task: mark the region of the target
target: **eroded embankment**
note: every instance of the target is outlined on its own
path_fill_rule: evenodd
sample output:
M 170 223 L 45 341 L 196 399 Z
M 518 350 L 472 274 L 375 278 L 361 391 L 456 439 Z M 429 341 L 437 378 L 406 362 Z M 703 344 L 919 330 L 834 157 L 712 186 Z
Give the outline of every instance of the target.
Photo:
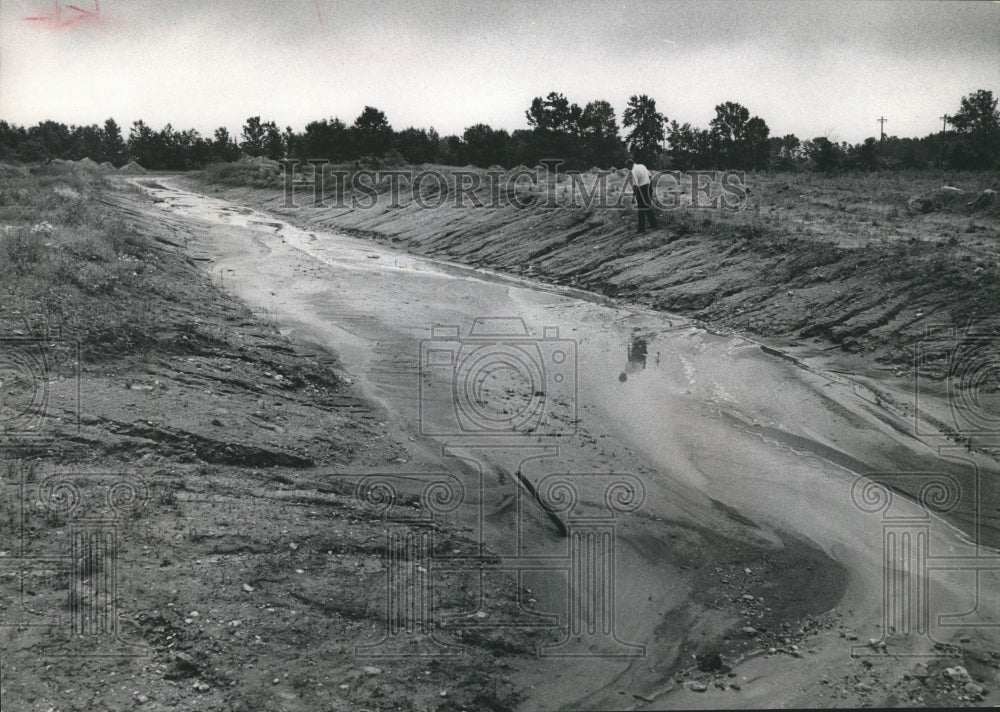
M 576 185 L 593 191 L 594 174 L 532 186 L 525 181 L 499 198 L 501 207 L 472 207 L 475 198 L 487 206 L 497 203 L 496 192 L 484 175 L 481 190 L 458 194 L 453 169 L 440 169 L 448 181 L 446 192 L 438 180 L 420 182 L 423 207 L 410 198 L 405 183 L 396 201 L 385 182 L 378 197 L 357 193 L 365 209 L 336 207 L 335 195 L 324 208 L 315 206 L 312 186 L 299 186 L 293 196 L 298 208 L 288 208 L 283 190 L 212 185 L 208 190 L 217 196 L 272 211 L 301 226 L 338 230 L 392 243 L 413 252 L 571 285 L 683 315 L 729 330 L 805 342 L 818 347 L 833 346 L 908 370 L 914 345 L 931 326 L 974 324 L 979 331 L 1000 331 L 1000 272 L 996 248 L 1000 230 L 996 200 L 964 200 L 979 195 L 990 176 L 965 176 L 964 191 L 945 193 L 950 198 L 929 214 L 907 209 L 907 194 L 932 193 L 943 177 L 921 174 L 917 183 L 898 185 L 899 178 L 819 178 L 812 176 L 748 176 L 749 196 L 743 211 L 689 209 L 660 212 L 660 229 L 635 235 L 635 215 L 628 198 L 618 207 L 584 209 L 564 206 L 582 195 Z M 616 173 L 607 184 L 612 199 L 623 191 L 622 176 Z M 542 207 L 553 193 L 562 208 Z M 182 179 L 204 191 L 205 183 Z M 342 202 L 350 205 L 355 196 L 349 193 Z

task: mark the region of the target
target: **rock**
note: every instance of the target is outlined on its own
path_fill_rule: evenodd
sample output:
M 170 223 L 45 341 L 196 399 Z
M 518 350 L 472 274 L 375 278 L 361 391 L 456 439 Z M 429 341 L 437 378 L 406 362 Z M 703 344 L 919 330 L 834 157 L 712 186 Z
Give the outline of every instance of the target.
M 741 691 L 741 687 L 739 683 L 731 683 L 730 685 L 730 689 L 737 691 Z
M 858 640 L 858 636 L 856 634 L 852 633 L 848 633 L 844 636 L 846 640 L 852 641 L 856 641 Z
M 195 690 L 202 693 L 207 692 L 211 689 L 209 684 L 205 683 L 201 681 L 195 681 L 192 686 Z
M 365 674 L 370 675 L 377 675 L 381 674 L 382 670 L 380 668 L 373 666 L 364 666 L 362 669 Z
M 869 683 L 859 682 L 854 687 L 855 691 L 860 692 L 872 692 L 872 687 Z
M 748 601 L 754 601 L 755 597 L 752 595 L 748 594 L 744 594 L 742 597 L 743 600 Z
M 742 633 L 749 636 L 754 636 L 758 634 L 757 629 L 751 626 L 744 626 L 741 630 Z
M 193 677 L 199 673 L 199 666 L 192 656 L 184 652 L 178 652 L 174 655 L 172 668 L 164 675 L 169 679 L 180 679 L 188 677 Z
M 934 211 L 936 206 L 933 200 L 918 196 L 913 196 L 907 202 L 908 208 L 914 212 L 924 214 Z
M 970 681 L 964 685 L 964 691 L 974 696 L 982 696 L 984 692 L 984 688 L 976 683 Z
M 684 683 L 684 687 L 688 690 L 701 693 L 706 692 L 708 688 L 706 684 L 701 682 L 695 681 L 688 681 Z
M 246 583 L 243 583 L 242 586 L 243 591 L 250 593 L 254 592 L 254 587 Z
M 946 668 L 944 672 L 945 677 L 953 681 L 965 683 L 971 681 L 970 675 L 964 667 L 960 666 L 956 666 L 951 668 Z
M 927 668 L 923 663 L 918 663 L 914 668 L 912 673 L 913 677 L 919 680 L 923 680 L 930 676 Z

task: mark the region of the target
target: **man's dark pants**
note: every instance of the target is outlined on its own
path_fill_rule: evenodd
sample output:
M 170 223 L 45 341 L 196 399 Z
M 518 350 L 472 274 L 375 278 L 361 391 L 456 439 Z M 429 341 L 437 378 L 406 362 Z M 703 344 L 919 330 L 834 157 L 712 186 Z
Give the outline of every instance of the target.
M 648 218 L 650 227 L 654 229 L 657 227 L 651 196 L 651 184 L 641 185 L 636 188 L 636 199 L 638 210 L 638 227 L 637 232 L 641 233 L 645 231 L 646 222 Z

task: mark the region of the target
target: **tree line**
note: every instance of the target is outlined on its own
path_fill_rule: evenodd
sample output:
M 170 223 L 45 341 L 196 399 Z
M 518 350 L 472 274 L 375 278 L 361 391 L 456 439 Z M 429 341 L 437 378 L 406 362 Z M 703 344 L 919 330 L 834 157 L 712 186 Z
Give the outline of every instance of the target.
M 707 129 L 669 119 L 648 95 L 632 95 L 619 121 L 608 101 L 594 100 L 581 107 L 556 91 L 533 99 L 525 113 L 527 127 L 510 132 L 481 123 L 466 128 L 462 135 L 441 136 L 432 128 L 393 129 L 384 112 L 368 105 L 350 126 L 338 117 L 309 122 L 301 133 L 257 116 L 247 118 L 237 139 L 224 127 L 217 128 L 210 139 L 193 130 L 176 130 L 169 124 L 157 131 L 140 119 L 130 126 L 127 138 L 114 118 L 89 126 L 70 126 L 49 120 L 27 128 L 0 121 L 0 159 L 32 162 L 56 159 L 80 160 L 85 157 L 119 166 L 131 160 L 154 170 L 187 170 L 246 157 L 324 159 L 337 163 L 361 161 L 375 166 L 431 163 L 477 167 L 535 165 L 543 159 L 562 159 L 566 169 L 621 167 L 628 156 L 651 167 L 676 169 L 795 170 L 833 171 L 939 167 L 959 169 L 1000 168 L 1000 113 L 991 91 L 980 90 L 962 98 L 948 129 L 920 138 L 869 138 L 858 144 L 839 143 L 822 136 L 804 140 L 792 135 L 773 137 L 765 121 L 735 101 L 719 104 Z

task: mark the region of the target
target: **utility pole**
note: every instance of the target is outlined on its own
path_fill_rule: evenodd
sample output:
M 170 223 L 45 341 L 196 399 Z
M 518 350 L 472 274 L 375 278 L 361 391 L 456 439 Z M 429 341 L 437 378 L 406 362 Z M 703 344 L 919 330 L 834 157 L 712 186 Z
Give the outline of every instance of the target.
M 880 124 L 880 142 L 884 142 L 885 135 L 884 132 L 884 124 L 888 120 L 883 117 L 879 117 L 881 118 L 877 120 Z
M 943 168 L 944 164 L 945 146 L 945 141 L 943 137 L 940 143 L 939 158 L 938 162 L 939 168 Z M 942 120 L 942 137 L 945 136 L 947 129 L 947 125 L 950 119 L 949 115 L 946 114 L 939 118 Z

